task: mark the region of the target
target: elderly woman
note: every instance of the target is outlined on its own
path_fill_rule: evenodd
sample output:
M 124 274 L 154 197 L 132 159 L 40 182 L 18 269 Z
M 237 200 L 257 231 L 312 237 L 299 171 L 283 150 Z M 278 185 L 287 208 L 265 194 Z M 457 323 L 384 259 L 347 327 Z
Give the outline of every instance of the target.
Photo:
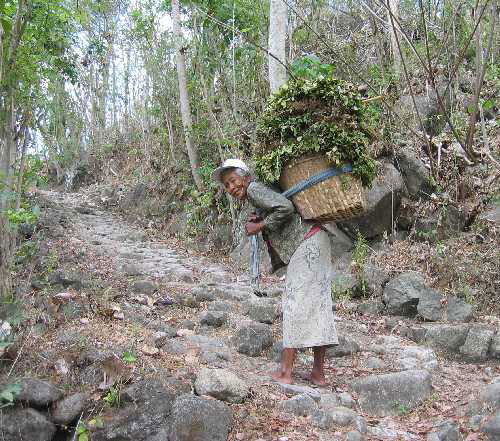
M 248 200 L 260 216 L 252 216 L 246 224 L 245 229 L 247 235 L 254 235 L 262 232 L 272 245 L 273 250 L 288 267 L 286 277 L 286 289 L 282 300 L 283 320 L 283 348 L 281 366 L 279 370 L 271 374 L 274 379 L 283 383 L 292 383 L 292 369 L 297 348 L 313 347 L 314 362 L 310 378 L 312 382 L 318 385 L 325 385 L 324 360 L 327 346 L 338 343 L 332 308 L 330 271 L 331 259 L 330 241 L 327 233 L 316 225 L 312 228 L 295 215 L 293 204 L 285 197 L 253 179 L 247 166 L 243 161 L 236 159 L 229 159 L 213 172 L 213 178 L 223 184 L 226 191 L 233 197 L 242 201 Z M 290 238 L 297 230 L 301 231 L 301 239 L 294 243 Z

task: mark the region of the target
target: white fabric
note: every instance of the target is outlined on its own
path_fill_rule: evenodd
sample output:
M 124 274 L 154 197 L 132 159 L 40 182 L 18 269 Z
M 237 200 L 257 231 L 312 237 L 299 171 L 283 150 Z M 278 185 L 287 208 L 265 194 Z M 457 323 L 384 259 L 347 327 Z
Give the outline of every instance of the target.
M 328 235 L 325 231 L 321 230 L 311 237 L 303 241 L 292 256 L 287 269 L 286 280 L 286 290 L 282 300 L 283 312 L 283 348 L 302 348 L 338 344 L 338 338 L 332 308 L 331 285 L 331 247 Z

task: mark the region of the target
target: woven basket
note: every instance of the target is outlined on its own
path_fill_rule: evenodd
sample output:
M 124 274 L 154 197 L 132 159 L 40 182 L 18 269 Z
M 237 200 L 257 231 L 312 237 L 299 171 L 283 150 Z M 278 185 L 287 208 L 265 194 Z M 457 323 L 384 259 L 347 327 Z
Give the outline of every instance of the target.
M 364 210 L 366 205 L 361 182 L 349 173 L 329 178 L 293 196 L 292 200 L 298 211 L 305 220 L 332 221 L 346 220 L 360 215 Z M 331 167 L 324 155 L 318 155 L 305 156 L 289 162 L 284 166 L 280 177 L 280 187 L 285 191 L 302 181 L 326 169 Z

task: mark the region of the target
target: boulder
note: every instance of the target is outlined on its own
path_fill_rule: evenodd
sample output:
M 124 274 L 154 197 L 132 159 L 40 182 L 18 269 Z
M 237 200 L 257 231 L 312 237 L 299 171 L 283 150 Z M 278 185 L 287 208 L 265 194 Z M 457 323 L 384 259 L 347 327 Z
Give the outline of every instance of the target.
M 475 361 L 484 361 L 488 359 L 488 353 L 492 339 L 495 333 L 493 330 L 484 325 L 472 325 L 469 329 L 466 339 L 463 345 L 459 348 L 459 352 L 468 360 Z
M 384 270 L 376 266 L 369 264 L 365 264 L 362 269 L 360 277 L 364 284 L 369 294 L 375 297 L 381 297 L 383 293 L 383 289 L 385 285 L 389 280 L 389 274 Z
M 469 329 L 469 325 L 453 325 L 443 324 L 441 325 L 433 325 L 426 328 L 424 342 L 428 345 L 434 348 L 454 353 L 458 352 L 459 348 L 465 343 Z
M 175 402 L 173 406 L 171 420 L 171 425 L 169 441 L 226 441 L 233 422 L 232 411 L 227 405 L 219 401 L 186 394 L 179 397 Z
M 110 440 L 131 441 L 148 441 L 159 432 L 168 428 L 168 419 L 172 411 L 173 404 L 180 391 L 173 387 L 167 387 L 157 380 L 149 379 L 128 387 L 122 394 L 122 403 L 124 407 L 118 409 L 112 408 L 103 414 L 101 419 L 102 425 L 89 428 L 92 441 L 106 441 Z
M 257 322 L 269 324 L 273 323 L 277 317 L 277 309 L 275 305 L 267 302 L 251 302 L 249 306 L 249 310 L 248 312 L 249 318 Z
M 403 178 L 409 195 L 416 198 L 421 197 L 428 197 L 433 191 L 433 187 L 429 171 L 425 166 L 423 162 L 418 158 L 414 152 L 408 149 L 404 149 L 396 152 L 395 159 L 395 166 L 400 172 Z
M 460 432 L 460 428 L 457 422 L 453 420 L 447 420 L 438 423 L 434 425 L 433 429 L 427 436 L 427 441 L 462 441 L 462 436 Z
M 48 382 L 34 378 L 24 378 L 19 381 L 21 387 L 21 391 L 15 398 L 15 402 L 24 402 L 31 406 L 40 407 L 45 407 L 60 399 L 63 395 L 63 392 L 55 386 Z
M 426 288 L 421 291 L 419 297 L 417 308 L 417 312 L 420 317 L 424 320 L 431 321 L 438 321 L 442 319 L 444 314 L 443 307 L 441 301 L 442 297 L 440 293 L 430 288 Z
M 228 318 L 227 312 L 219 311 L 206 311 L 200 314 L 200 323 L 206 325 L 214 327 L 219 327 L 226 323 Z
M 85 393 L 76 393 L 65 398 L 57 403 L 54 408 L 52 414 L 52 419 L 54 423 L 61 425 L 67 425 L 80 416 L 83 411 L 84 410 L 89 399 L 89 395 Z
M 45 417 L 42 413 L 30 408 L 22 409 L 16 408 L 11 410 L 7 409 L 0 412 L 0 425 L 2 436 L 2 441 L 51 441 L 56 431 L 56 426 Z
M 363 439 L 363 435 L 359 432 L 356 430 L 352 430 L 347 433 L 346 438 L 347 441 L 362 441 Z
M 211 396 L 220 400 L 232 403 L 242 403 L 249 393 L 248 385 L 241 379 L 229 370 L 225 369 L 216 369 L 202 368 L 197 377 L 195 383 L 195 390 L 198 395 L 206 395 Z
M 361 303 L 357 306 L 357 311 L 362 314 L 367 315 L 377 315 L 381 314 L 384 309 L 384 305 L 381 301 L 377 300 L 368 300 Z
M 308 395 L 318 403 L 321 399 L 321 394 L 318 389 L 313 388 L 308 386 L 304 386 L 291 384 L 278 383 L 279 387 L 283 393 L 294 396 L 299 395 L 304 395 L 302 394 Z
M 342 406 L 338 406 L 338 407 L 331 409 L 329 413 L 333 420 L 334 424 L 341 426 L 346 426 L 352 423 L 358 415 L 354 411 L 349 408 Z
M 402 95 L 396 104 L 396 108 L 400 109 L 401 115 L 412 128 L 418 131 L 422 130 L 419 119 L 417 116 L 417 110 L 423 124 L 423 130 L 429 135 L 435 136 L 440 133 L 446 122 L 442 116 L 443 110 L 440 106 L 437 96 L 434 90 L 430 89 L 424 94 L 414 96 L 415 104 L 411 95 Z M 441 97 L 441 101 L 444 105 L 446 111 L 450 104 L 448 97 L 444 96 L 445 86 L 444 84 L 437 87 Z
M 363 215 L 354 219 L 344 222 L 339 225 L 349 233 L 355 239 L 358 230 L 365 238 L 373 238 L 383 233 L 392 231 L 392 223 L 396 216 L 403 193 L 405 190 L 404 182 L 400 174 L 391 163 L 383 163 L 379 175 L 374 181 L 371 188 L 366 191 L 366 210 Z
M 455 236 L 464 230 L 467 217 L 464 211 L 452 205 L 434 208 L 425 215 L 415 218 L 415 237 L 423 241 L 434 242 Z
M 157 287 L 155 283 L 148 280 L 141 280 L 134 282 L 132 285 L 132 289 L 134 292 L 149 295 L 153 294 L 157 289 Z
M 53 285 L 60 284 L 65 288 L 72 287 L 76 289 L 81 289 L 84 283 L 81 274 L 76 272 L 63 270 L 57 270 L 53 272 L 48 276 L 48 281 Z
M 215 300 L 215 295 L 213 291 L 208 287 L 204 286 L 200 286 L 192 289 L 191 294 L 195 297 L 198 302 L 202 302 L 204 301 L 211 302 Z
M 493 338 L 492 338 L 489 350 L 490 356 L 493 358 L 500 359 L 500 331 L 497 331 Z
M 344 335 L 339 335 L 338 338 L 339 344 L 330 346 L 327 350 L 326 355 L 327 358 L 332 358 L 350 356 L 360 351 L 360 346 L 355 340 L 348 336 Z
M 337 394 L 333 393 L 326 393 L 328 394 L 323 394 L 320 396 L 320 400 L 319 404 L 322 409 L 326 411 L 330 411 L 340 406 L 340 400 Z
M 485 386 L 481 392 L 479 396 L 478 401 L 483 409 L 489 409 L 500 410 L 500 382 L 496 382 L 498 383 L 493 383 Z
M 318 405 L 316 403 L 313 398 L 306 394 L 301 394 L 280 403 L 279 406 L 280 409 L 288 413 L 298 416 L 307 416 L 311 415 L 318 409 Z
M 243 354 L 251 356 L 259 356 L 263 350 L 271 346 L 273 342 L 272 330 L 271 330 L 270 326 L 255 322 L 247 321 L 242 324 L 235 335 L 234 340 L 237 351 Z
M 407 272 L 399 275 L 387 283 L 384 289 L 383 300 L 387 308 L 388 313 L 394 315 L 400 315 L 414 317 L 417 313 L 417 307 L 421 294 L 427 289 L 424 278 L 415 272 Z
M 489 441 L 500 441 L 500 411 L 498 411 L 489 417 L 484 424 L 480 427 L 480 431 L 486 435 Z
M 358 395 L 358 402 L 363 412 L 380 416 L 399 415 L 403 410 L 408 411 L 413 409 L 426 399 L 432 393 L 431 376 L 426 370 L 411 370 L 407 371 L 380 375 L 374 375 L 353 381 L 353 389 Z
M 469 322 L 472 320 L 474 312 L 474 307 L 461 299 L 455 296 L 449 296 L 447 299 L 447 303 L 445 309 L 445 317 L 447 321 L 454 322 Z

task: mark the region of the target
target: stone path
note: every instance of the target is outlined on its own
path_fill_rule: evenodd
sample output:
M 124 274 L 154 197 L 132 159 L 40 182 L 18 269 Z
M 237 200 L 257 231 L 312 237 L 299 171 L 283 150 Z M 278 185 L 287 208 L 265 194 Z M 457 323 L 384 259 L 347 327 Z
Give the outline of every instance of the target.
M 100 296 L 90 294 L 94 285 L 87 280 L 82 281 L 79 298 L 84 306 L 75 319 L 60 322 L 53 332 L 53 345 L 47 349 L 46 372 L 53 372 L 79 344 L 74 383 L 94 394 L 96 408 L 103 397 L 96 392 L 108 359 L 113 356 L 127 368 L 127 384 L 137 384 L 155 374 L 181 381 L 200 396 L 210 396 L 228 404 L 233 420 L 228 419 L 224 409 L 206 408 L 207 415 L 226 423 L 232 440 L 296 440 L 419 439 L 454 440 L 476 432 L 493 408 L 470 408 L 474 398 L 500 378 L 500 371 L 497 360 L 474 365 L 446 358 L 430 348 L 419 345 L 387 329 L 383 317 L 357 314 L 345 308 L 337 313 L 337 324 L 341 339 L 339 346 L 328 351 L 327 388 L 313 387 L 305 380 L 313 359 L 311 353 L 304 351 L 298 354 L 295 386 L 282 386 L 272 382 L 266 372 L 277 368 L 280 348 L 280 306 L 281 280 L 269 278 L 265 286 L 271 297 L 262 299 L 253 295 L 246 275 L 208 257 L 190 254 L 176 243 L 150 240 L 144 231 L 101 209 L 84 195 L 44 192 L 43 196 L 65 212 L 70 220 L 58 243 L 81 250 L 81 261 L 68 263 L 57 276 L 64 281 L 64 272 L 96 270 L 82 277 L 101 280 Z M 160 434 L 173 429 L 143 421 L 154 406 L 144 404 L 140 413 L 127 414 L 142 430 L 128 429 L 116 435 L 124 410 L 106 410 L 109 419 L 104 428 L 97 428 L 92 439 L 122 440 L 167 439 Z M 174 404 L 175 425 L 186 416 L 183 412 L 191 405 L 200 410 L 205 404 L 184 398 L 184 404 Z M 205 440 L 220 439 L 225 429 L 206 428 Z M 129 365 L 123 364 L 123 353 L 133 353 L 136 360 Z M 171 439 L 199 439 L 170 434 Z M 88 355 L 94 348 L 99 355 Z

